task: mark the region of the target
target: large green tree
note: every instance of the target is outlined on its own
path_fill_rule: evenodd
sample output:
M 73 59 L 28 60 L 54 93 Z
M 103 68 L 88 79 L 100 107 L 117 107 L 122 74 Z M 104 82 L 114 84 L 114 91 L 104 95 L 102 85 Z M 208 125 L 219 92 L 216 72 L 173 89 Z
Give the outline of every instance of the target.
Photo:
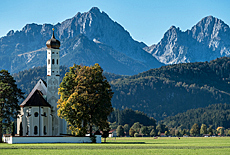
M 111 99 L 113 95 L 110 85 L 106 79 L 103 75 L 103 71 L 101 67 L 97 64 L 89 67 L 85 66 L 75 65 L 70 68 L 69 72 L 66 73 L 60 85 L 59 92 L 60 98 L 57 105 L 58 109 L 58 115 L 66 120 L 70 126 L 73 133 L 83 136 L 89 131 L 90 135 L 92 135 L 92 127 L 97 126 L 101 130 L 107 126 L 108 126 L 107 117 L 112 112 L 113 108 L 112 109 Z
M 2 137 L 3 130 L 2 130 L 4 125 L 7 128 L 9 128 L 13 119 L 16 119 L 16 117 L 20 108 L 18 104 L 18 100 L 19 98 L 23 98 L 23 94 L 22 92 L 17 86 L 14 79 L 7 70 L 1 70 L 0 73 L 0 136 Z M 0 142 L 2 142 L 2 138 L 0 138 Z M 13 132 L 15 131 L 10 131 Z

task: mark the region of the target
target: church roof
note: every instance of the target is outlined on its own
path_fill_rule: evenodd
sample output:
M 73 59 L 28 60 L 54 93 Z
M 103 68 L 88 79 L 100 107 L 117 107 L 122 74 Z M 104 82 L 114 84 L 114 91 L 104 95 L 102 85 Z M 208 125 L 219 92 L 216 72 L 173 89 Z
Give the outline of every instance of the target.
M 20 106 L 20 107 L 31 106 L 46 106 L 51 107 L 51 106 L 44 98 L 41 91 L 37 90 L 33 91 L 35 92 L 32 91 L 22 103 Z

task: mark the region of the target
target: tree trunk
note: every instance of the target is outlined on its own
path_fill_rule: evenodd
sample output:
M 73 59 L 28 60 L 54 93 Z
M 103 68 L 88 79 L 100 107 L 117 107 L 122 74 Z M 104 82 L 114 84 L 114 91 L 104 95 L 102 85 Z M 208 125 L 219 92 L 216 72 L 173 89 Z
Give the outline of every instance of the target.
M 92 135 L 92 124 L 90 122 L 90 138 Z
M 0 121 L 0 143 L 2 143 L 2 121 Z
M 90 138 L 92 135 L 92 115 L 90 113 L 90 124 L 89 122 L 90 128 Z

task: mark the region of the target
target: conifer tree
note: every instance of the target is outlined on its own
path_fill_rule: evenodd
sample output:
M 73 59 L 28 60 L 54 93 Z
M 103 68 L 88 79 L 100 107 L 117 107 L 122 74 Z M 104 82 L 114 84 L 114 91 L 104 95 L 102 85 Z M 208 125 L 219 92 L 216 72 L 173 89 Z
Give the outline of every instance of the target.
M 23 94 L 22 92 L 17 86 L 14 79 L 7 70 L 1 70 L 0 73 L 0 136 L 2 137 L 2 132 L 3 125 L 8 128 L 9 128 L 14 118 L 15 120 L 18 114 L 19 106 L 18 104 L 19 98 L 23 98 Z M 2 142 L 2 138 L 1 138 L 0 137 L 0 142 Z

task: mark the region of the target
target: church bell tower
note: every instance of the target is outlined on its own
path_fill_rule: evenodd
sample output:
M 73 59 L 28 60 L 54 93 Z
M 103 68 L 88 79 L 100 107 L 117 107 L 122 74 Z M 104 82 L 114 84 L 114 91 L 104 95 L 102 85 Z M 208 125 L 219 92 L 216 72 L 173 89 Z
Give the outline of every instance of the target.
M 59 54 L 60 48 L 59 50 L 60 45 L 60 41 L 55 38 L 54 33 L 54 28 L 53 30 L 53 34 L 51 38 L 46 42 L 47 50 L 47 101 L 52 107 L 52 113 L 53 117 L 52 124 L 52 135 L 55 136 L 59 136 L 61 132 L 63 133 L 62 128 L 63 126 L 61 125 L 63 120 L 60 119 L 57 115 L 57 102 L 59 98 L 58 91 L 58 89 L 60 81 L 59 59 Z

